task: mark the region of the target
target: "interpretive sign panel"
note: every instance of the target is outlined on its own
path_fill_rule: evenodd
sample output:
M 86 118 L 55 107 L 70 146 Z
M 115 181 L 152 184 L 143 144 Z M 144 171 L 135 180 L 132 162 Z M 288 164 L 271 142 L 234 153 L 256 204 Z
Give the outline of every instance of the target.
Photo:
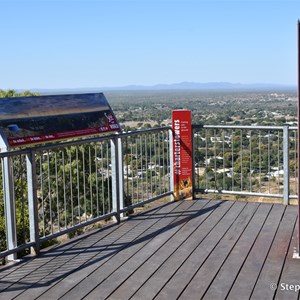
M 173 149 L 174 175 L 174 194 L 175 200 L 187 198 L 192 196 L 193 169 L 192 162 L 192 137 L 191 110 L 176 110 L 172 112 L 173 145 Z
M 24 97 L 10 98 L 4 98 L 0 99 L 0 129 L 2 137 L 6 139 L 10 147 L 21 146 L 34 143 L 43 143 L 58 140 L 98 134 L 116 131 L 120 131 L 120 127 L 114 114 L 103 93 L 94 93 L 92 94 L 78 94 Z

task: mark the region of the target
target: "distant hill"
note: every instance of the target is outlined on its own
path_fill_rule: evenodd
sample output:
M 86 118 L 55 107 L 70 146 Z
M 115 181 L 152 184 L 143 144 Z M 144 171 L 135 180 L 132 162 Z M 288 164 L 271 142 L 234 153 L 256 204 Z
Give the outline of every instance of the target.
M 166 84 L 160 84 L 148 86 L 144 85 L 132 85 L 117 87 L 107 87 L 73 88 L 51 89 L 31 89 L 31 91 L 36 92 L 43 94 L 75 93 L 93 92 L 116 91 L 165 91 L 188 90 L 211 91 L 232 91 L 251 91 L 255 90 L 259 91 L 266 90 L 287 90 L 296 91 L 296 86 L 289 85 L 271 84 L 264 84 L 260 83 L 250 84 L 237 83 L 221 82 L 210 82 L 206 83 L 188 82 L 180 82 L 182 83 Z

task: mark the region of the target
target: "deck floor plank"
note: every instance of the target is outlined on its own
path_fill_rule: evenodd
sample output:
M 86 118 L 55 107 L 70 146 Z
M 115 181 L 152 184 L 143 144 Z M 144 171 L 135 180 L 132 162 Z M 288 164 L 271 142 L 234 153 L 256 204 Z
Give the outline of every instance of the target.
M 290 244 L 289 250 L 287 254 L 285 262 L 277 288 L 275 296 L 275 300 L 283 300 L 287 299 L 291 300 L 295 300 L 299 299 L 300 293 L 300 276 L 295 278 L 295 274 L 299 273 L 300 265 L 300 259 L 293 259 L 294 246 L 294 242 L 297 237 L 297 232 L 295 227 L 293 237 Z
M 95 268 L 99 267 L 99 263 L 102 264 L 112 256 L 118 250 L 122 250 L 122 247 L 126 247 L 123 238 L 128 235 L 133 228 L 136 227 L 147 218 L 152 217 L 150 215 L 144 214 L 142 218 L 139 218 L 125 222 L 122 225 L 118 230 L 113 232 L 108 236 L 98 241 L 92 247 L 86 248 L 84 252 L 80 252 L 76 257 L 63 267 L 63 272 L 59 269 L 58 269 L 50 275 L 39 282 L 35 288 L 34 294 L 36 295 L 40 294 L 39 299 L 49 299 L 53 298 L 57 299 L 65 293 L 72 286 L 74 286 L 95 270 Z M 29 297 L 33 296 L 32 291 Z M 22 297 L 26 296 L 26 293 L 22 295 Z
M 43 270 L 44 266 L 52 264 L 56 264 L 57 258 L 64 253 L 76 245 L 76 242 L 71 242 L 71 243 L 63 245 L 59 247 L 53 248 L 53 250 L 42 255 L 36 258 L 27 260 L 18 264 L 18 268 L 13 267 L 12 272 L 8 274 L 5 278 L 1 278 L 0 283 L 0 298 L 2 300 L 4 290 L 5 292 L 5 300 L 9 298 L 9 293 L 15 296 L 18 292 L 23 290 L 31 286 L 35 281 L 40 279 L 40 277 L 45 270 Z M 33 277 L 28 281 L 23 279 Z M 80 239 L 77 243 L 81 243 Z M 40 274 L 37 278 L 36 274 Z
M 218 203 L 218 205 L 211 214 L 207 215 L 203 214 L 199 215 L 190 222 L 184 226 L 184 228 L 178 232 L 175 246 L 174 248 L 173 239 L 166 244 L 147 261 L 118 288 L 111 296 L 112 299 L 129 299 L 160 267 L 168 259 L 177 252 L 184 252 L 186 255 L 195 248 L 214 227 L 220 220 L 226 212 L 230 209 L 234 202 L 222 202 L 222 209 Z M 209 204 L 215 207 L 215 201 Z M 206 205 L 205 209 L 207 209 Z
M 244 203 L 238 202 L 232 208 L 220 221 L 206 237 L 194 248 L 190 249 L 188 244 L 188 252 L 184 247 L 178 251 L 165 263 L 159 269 L 137 292 L 131 299 L 153 299 L 160 291 L 168 281 L 172 278 L 172 282 L 176 280 L 176 292 L 171 287 L 170 292 L 172 293 L 171 298 L 173 297 L 173 293 L 183 290 L 187 282 L 193 276 L 195 271 L 199 268 L 215 247 L 223 236 L 228 230 L 234 221 L 236 221 L 236 229 L 240 226 L 252 215 L 253 211 L 257 207 L 252 206 L 248 206 Z M 160 297 L 165 298 L 164 291 L 162 291 Z M 177 275 L 173 277 L 175 273 Z
M 57 251 L 53 251 L 51 260 L 49 259 L 43 259 L 46 257 L 42 256 L 38 260 L 38 258 L 34 261 L 39 261 L 39 268 L 33 268 L 29 274 L 28 271 L 28 266 L 27 266 L 25 275 L 24 273 L 22 279 L 18 281 L 9 287 L 5 294 L 5 299 L 9 299 L 15 297 L 19 294 L 24 294 L 23 286 L 27 287 L 31 286 L 35 291 L 38 286 L 41 287 L 43 278 L 47 278 L 48 282 L 51 282 L 51 278 L 49 278 L 56 270 L 60 273 L 55 275 L 55 281 L 64 273 L 69 271 L 68 266 L 76 264 L 76 258 L 86 249 L 90 249 L 96 241 L 90 238 L 86 238 L 81 240 L 80 242 L 67 249 L 64 248 L 63 252 L 59 251 L 59 256 Z M 102 241 L 102 239 L 106 240 L 106 244 L 110 242 L 114 229 L 112 229 L 107 232 L 107 238 L 99 237 Z M 25 292 L 31 291 L 33 289 L 28 289 Z M 0 299 L 2 299 L 2 294 L 0 294 Z M 50 259 L 51 256 L 47 255 Z M 32 264 L 28 264 L 29 266 Z
M 64 257 L 76 255 L 82 249 L 88 249 L 90 252 L 90 247 L 85 247 L 87 238 L 89 240 L 100 240 L 107 235 L 110 237 L 109 233 L 116 232 L 117 236 L 119 236 L 125 231 L 124 228 L 132 229 L 132 227 L 136 227 L 142 223 L 144 223 L 145 217 L 140 218 L 137 218 L 129 222 L 123 223 L 123 224 L 110 227 L 104 230 L 100 230 L 98 235 L 88 235 L 71 242 L 58 247 L 55 247 L 49 251 L 41 254 L 41 255 L 24 266 L 24 271 L 21 277 L 18 272 L 14 272 L 19 276 L 15 278 L 8 277 L 6 280 L 10 283 L 9 288 L 6 288 L 5 293 L 0 293 L 0 298 L 5 300 L 13 298 L 20 294 L 25 297 L 25 293 L 36 293 L 36 289 L 45 286 L 41 284 L 41 280 L 45 279 L 47 276 L 52 274 L 54 270 L 64 270 L 63 267 L 65 263 Z M 28 267 L 32 264 L 36 265 L 36 268 L 30 268 L 30 272 L 28 272 Z M 146 218 L 150 218 L 154 214 L 148 214 Z M 47 280 L 46 285 L 48 286 L 51 281 Z M 0 282 L 0 287 L 2 287 L 2 279 Z M 60 265 L 58 259 L 63 263 Z M 161 208 L 156 211 L 159 211 L 164 208 Z M 179 204 L 173 204 L 176 206 Z M 154 213 L 156 213 L 155 209 Z
M 281 219 L 283 215 L 285 210 L 285 206 L 281 205 L 274 205 L 272 208 L 270 213 L 249 254 L 233 285 L 229 294 L 227 298 L 234 300 L 250 299 L 252 292 L 257 280 L 265 260 L 268 254 L 278 228 Z M 239 293 L 242 289 L 243 294 Z
M 154 236 L 152 240 L 148 242 L 146 246 L 141 249 L 132 257 L 127 261 L 119 268 L 102 282 L 89 294 L 83 299 L 105 299 L 120 285 L 146 261 L 156 252 L 161 248 L 171 239 L 172 246 L 176 246 L 176 234 L 188 221 L 190 222 L 194 215 L 202 211 L 203 213 L 210 214 L 213 209 L 212 207 L 211 211 L 208 206 L 203 207 L 204 203 L 196 202 L 185 211 L 186 212 L 182 211 L 182 215 L 177 217 L 175 221 L 166 226 L 163 231 L 158 235 Z M 170 251 L 170 246 L 167 250 Z
M 213 281 L 211 282 L 210 286 L 203 299 L 225 299 L 227 295 L 247 257 L 249 252 L 259 233 L 270 211 L 270 206 L 261 204 L 241 236 L 232 249 L 230 253 L 224 262 Z M 241 295 L 243 300 L 243 293 L 242 295 Z
M 265 207 L 260 207 L 260 210 L 257 210 L 253 218 L 249 222 L 240 235 L 235 237 L 235 239 L 227 238 L 222 239 L 219 244 L 210 256 L 200 268 L 183 293 L 180 299 L 187 299 L 193 296 L 202 297 L 210 286 L 217 275 L 220 276 L 219 272 L 223 272 L 226 278 L 226 272 L 230 273 L 229 277 L 225 280 L 224 284 L 228 281 L 233 280 L 234 271 L 238 266 L 238 260 L 235 260 L 236 256 L 241 250 L 241 246 L 245 247 L 246 245 L 250 247 L 252 246 L 248 244 L 248 239 L 245 241 L 241 240 L 247 232 L 247 229 L 249 233 L 249 227 L 256 227 L 256 223 L 260 227 L 268 213 L 268 207 L 271 209 L 270 205 Z M 250 230 L 253 240 L 256 233 Z M 225 293 L 226 289 L 222 287 L 220 293 Z M 218 298 L 227 297 L 223 295 L 219 295 Z M 279 213 L 282 213 L 282 209 L 279 209 Z M 235 256 L 231 256 L 233 252 Z M 216 285 L 219 286 L 220 282 Z M 225 287 L 229 285 L 229 282 Z M 227 262 L 227 268 L 226 265 L 226 260 Z
M 207 255 L 203 261 L 200 261 L 193 265 L 193 260 L 198 260 L 195 256 L 184 264 L 182 268 L 180 269 L 160 292 L 158 299 L 162 299 L 169 294 L 176 298 L 185 290 L 189 284 L 189 288 L 180 297 L 184 299 L 190 299 L 200 297 L 208 288 L 216 273 L 217 272 L 235 244 L 252 218 L 253 214 L 260 205 L 249 205 L 247 204 L 239 215 L 235 220 L 229 220 L 227 227 L 227 231 L 218 239 L 216 244 Z M 203 247 L 200 247 L 198 251 L 203 252 Z M 176 286 L 181 287 L 174 290 L 175 285 Z M 199 275 L 201 279 L 199 283 L 198 281 Z
M 295 227 L 295 223 L 297 218 L 297 212 L 295 207 L 288 206 L 280 222 L 280 224 L 273 241 L 271 248 L 265 261 L 255 286 L 252 292 L 251 299 L 256 300 L 264 300 L 273 299 L 276 290 L 274 287 L 279 285 L 281 273 L 283 268 L 293 232 Z M 300 278 L 300 269 L 295 274 L 295 278 Z M 298 263 L 296 259 L 293 263 Z
M 296 235 L 297 210 L 295 206 L 285 206 L 277 204 L 266 204 L 246 202 L 201 199 L 175 202 L 170 203 L 131 217 L 127 220 L 118 224 L 111 225 L 76 238 L 66 243 L 42 251 L 40 255 L 34 258 L 29 256 L 20 262 L 13 265 L 0 267 L 0 300 L 19 299 L 31 299 L 50 300 L 61 299 L 72 300 L 83 299 L 87 300 L 100 299 L 120 300 L 133 299 L 162 299 L 242 299 L 299 299 L 300 295 L 298 290 L 300 283 L 300 260 L 293 259 L 292 255 L 296 245 Z M 270 287 L 274 283 L 278 289 Z
M 191 202 L 184 202 L 172 209 L 170 205 L 165 207 L 160 211 L 160 217 L 146 220 L 141 224 L 139 231 L 131 235 L 130 241 L 127 241 L 127 247 L 122 251 L 117 253 L 97 269 L 75 286 L 60 299 L 72 299 L 75 297 L 83 298 L 93 290 L 98 284 L 104 280 L 143 247 L 156 235 L 160 233 L 163 229 L 166 226 L 176 219 L 180 215 L 180 211 L 185 210 L 194 203 Z

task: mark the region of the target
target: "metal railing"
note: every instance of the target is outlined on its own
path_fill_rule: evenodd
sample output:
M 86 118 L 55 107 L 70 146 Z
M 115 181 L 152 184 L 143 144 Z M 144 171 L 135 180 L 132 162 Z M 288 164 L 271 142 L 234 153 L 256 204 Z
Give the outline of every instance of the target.
M 166 197 L 173 201 L 173 156 L 172 129 L 168 127 L 117 134 L 78 141 L 74 141 L 0 153 L 1 166 L 0 177 L 3 187 L 0 191 L 0 257 L 17 258 L 17 253 L 28 252 L 30 247 L 38 253 L 41 244 L 65 234 L 71 235 L 87 226 L 98 226 L 97 222 L 114 217 L 118 220 L 137 206 L 142 206 L 149 202 Z M 193 187 L 194 192 L 226 194 L 244 196 L 282 198 L 284 204 L 297 197 L 297 128 L 285 126 L 233 126 L 193 125 L 193 161 L 195 168 Z
M 38 252 L 42 243 L 53 239 L 64 234 L 74 234 L 74 232 L 99 221 L 114 217 L 118 220 L 127 212 L 136 207 L 167 196 L 172 199 L 172 154 L 172 133 L 169 127 L 148 130 L 117 134 L 83 140 L 36 147 L 29 149 L 0 153 L 2 168 L 0 175 L 4 187 L 0 191 L 0 257 L 8 256 L 9 259 L 16 259 L 17 252 L 28 251 L 31 246 L 34 251 Z
M 235 126 L 193 125 L 193 131 L 194 139 L 193 146 L 195 171 L 194 180 L 194 192 L 228 194 L 242 196 L 249 196 L 282 198 L 284 204 L 288 204 L 290 199 L 297 198 L 297 127 L 279 126 Z

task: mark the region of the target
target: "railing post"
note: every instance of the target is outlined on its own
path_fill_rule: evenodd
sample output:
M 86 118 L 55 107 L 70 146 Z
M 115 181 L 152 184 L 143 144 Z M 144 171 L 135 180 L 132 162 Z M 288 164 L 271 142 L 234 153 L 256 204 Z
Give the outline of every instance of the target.
M 170 191 L 172 192 L 170 201 L 174 201 L 174 169 L 173 152 L 173 133 L 172 129 L 169 129 L 169 146 L 170 152 L 169 150 L 170 168 Z
M 124 204 L 123 181 L 123 174 L 122 151 L 122 143 L 121 138 L 114 138 L 116 139 L 111 139 L 111 149 L 112 171 L 112 193 L 113 207 L 113 211 L 117 213 L 116 217 L 118 223 L 121 219 L 120 209 L 122 209 Z
M 289 158 L 289 126 L 284 126 L 283 129 L 283 164 L 284 178 L 283 189 L 284 187 L 283 194 L 283 203 L 284 205 L 288 205 L 289 204 L 290 186 L 290 177 Z
M 121 211 L 124 207 L 124 177 L 123 158 L 123 151 L 122 140 L 120 137 L 117 139 L 118 153 L 118 158 L 117 165 L 119 178 L 118 179 L 119 197 L 119 207 Z M 121 214 L 120 217 L 121 219 L 123 216 L 123 214 Z
M 38 210 L 37 191 L 36 168 L 36 163 L 35 154 L 32 150 L 30 153 L 26 155 L 27 178 L 28 190 L 28 203 L 29 213 L 30 235 L 30 242 L 33 242 L 35 246 L 31 248 L 31 254 L 38 254 L 40 250 L 39 232 L 38 219 Z
M 12 250 L 16 248 L 17 246 L 16 222 L 14 196 L 13 177 L 12 162 L 10 157 L 4 157 L 2 160 L 3 187 L 4 192 L 5 212 L 6 229 L 7 249 Z M 7 256 L 7 260 L 16 260 L 17 257 L 16 252 Z

